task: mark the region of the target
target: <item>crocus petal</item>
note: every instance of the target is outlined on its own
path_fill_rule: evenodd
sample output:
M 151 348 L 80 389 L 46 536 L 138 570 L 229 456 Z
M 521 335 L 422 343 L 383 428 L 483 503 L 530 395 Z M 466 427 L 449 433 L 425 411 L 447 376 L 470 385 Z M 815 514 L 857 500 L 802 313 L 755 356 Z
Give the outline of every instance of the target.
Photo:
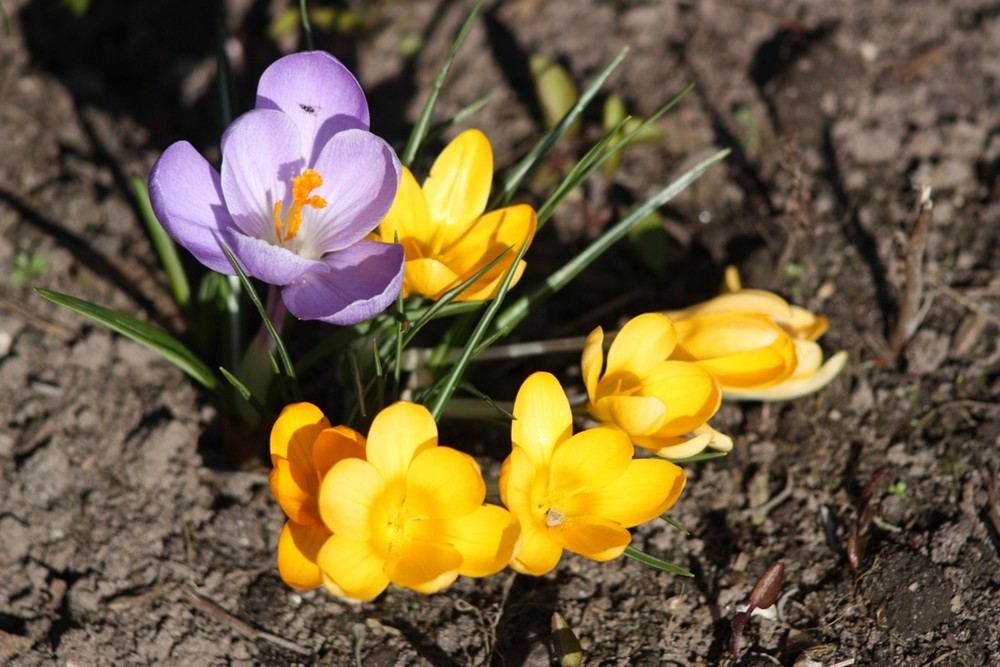
M 288 249 L 257 237 L 253 237 L 233 230 L 224 239 L 243 270 L 248 275 L 271 285 L 287 285 L 308 274 L 324 274 L 330 269 L 323 261 L 310 259 L 297 254 Z
M 322 582 L 320 569 L 316 562 L 319 551 L 331 534 L 321 523 L 304 526 L 288 520 L 280 533 L 277 551 L 277 563 L 279 574 L 285 583 L 295 589 L 305 590 L 318 587 Z
M 720 383 L 712 374 L 710 370 L 698 363 L 668 360 L 657 365 L 652 374 L 657 380 L 645 384 L 641 390 L 644 395 L 654 396 L 666 406 L 667 414 L 659 428 L 675 434 L 686 433 L 703 424 L 714 415 L 720 406 L 722 397 Z
M 379 515 L 383 505 L 386 488 L 385 480 L 371 463 L 360 459 L 350 458 L 339 461 L 327 474 L 320 484 L 318 501 L 319 511 L 324 523 L 332 532 L 353 540 L 367 540 L 372 537 L 373 526 L 376 522 L 372 517 Z
M 782 381 L 792 374 L 796 365 L 795 346 L 792 338 L 767 316 L 758 314 L 739 313 L 737 314 L 715 315 L 675 323 L 679 341 L 672 358 L 697 362 L 717 378 L 723 387 L 740 389 L 759 388 Z
M 625 548 L 631 541 L 631 536 L 628 530 L 608 519 L 594 515 L 570 517 L 565 524 L 553 530 L 565 549 L 597 561 L 606 561 L 616 558 L 622 554 Z
M 309 211 L 308 228 L 301 232 L 320 255 L 340 250 L 362 239 L 376 227 L 390 209 L 398 189 L 401 167 L 395 152 L 384 140 L 371 133 L 360 130 L 349 130 L 334 135 L 320 152 L 313 169 L 323 177 L 323 183 L 317 191 L 328 202 L 325 208 Z
M 529 376 L 521 386 L 516 397 L 513 412 L 515 419 L 512 424 L 512 443 L 526 452 L 535 466 L 539 468 L 546 467 L 556 446 L 572 435 L 572 415 L 568 400 L 560 383 L 553 375 L 543 372 L 536 372 Z
M 283 288 L 282 297 L 287 309 L 296 317 L 341 325 L 355 324 L 370 318 L 384 310 L 395 301 L 401 289 L 404 269 L 403 250 L 399 245 L 368 241 L 360 241 L 355 245 L 324 257 L 322 261 L 329 270 L 312 272 L 297 279 Z
M 313 472 L 293 465 L 286 459 L 278 457 L 272 455 L 272 468 L 268 476 L 269 488 L 273 496 L 287 516 L 293 521 L 300 524 L 310 524 L 318 522 L 319 518 L 316 510 L 315 487 L 318 483 Z
M 668 317 L 660 313 L 646 313 L 630 319 L 616 336 L 608 351 L 606 375 L 622 373 L 630 373 L 642 376 L 647 369 L 667 358 L 673 350 L 677 339 L 674 324 Z
M 502 502 L 523 522 L 528 521 L 539 509 L 532 499 L 544 495 L 547 491 L 547 471 L 543 477 L 534 465 L 525 450 L 519 447 L 514 447 L 509 455 L 502 465 L 499 480 L 499 489 Z
M 457 579 L 462 557 L 455 548 L 447 544 L 417 540 L 411 540 L 406 545 L 398 559 L 394 559 L 387 564 L 386 572 L 393 583 L 427 594 L 436 593 L 450 585 Z
M 636 526 L 660 515 L 675 503 L 685 484 L 685 474 L 679 466 L 661 459 L 633 459 L 624 472 L 603 488 L 573 497 L 564 509 L 570 514 L 584 514 L 600 516 L 626 527 Z
M 369 429 L 367 451 L 367 458 L 389 484 L 404 479 L 413 460 L 419 453 L 437 446 L 437 425 L 427 408 L 418 404 L 400 401 L 385 408 L 376 415 Z
M 656 397 L 630 396 L 622 396 L 612 395 L 600 399 L 592 406 L 591 413 L 595 418 L 601 421 L 609 421 L 633 436 L 648 435 L 657 431 L 666 419 L 667 415 L 667 409 L 662 400 Z
M 753 390 L 724 390 L 724 399 L 738 401 L 779 401 L 796 399 L 814 393 L 828 384 L 841 372 L 849 356 L 847 351 L 840 351 L 828 359 L 819 370 L 810 376 L 800 379 L 791 379 L 768 388 Z
M 328 577 L 349 597 L 360 600 L 371 600 L 385 590 L 389 583 L 389 577 L 384 573 L 384 561 L 373 549 L 370 542 L 350 540 L 334 533 L 324 544 L 317 555 L 317 563 L 324 574 Z
M 581 367 L 583 377 L 588 396 L 592 402 L 597 400 L 598 382 L 603 366 L 603 331 L 601 327 L 597 327 L 588 335 L 582 352 Z
M 201 263 L 213 271 L 228 275 L 235 273 L 220 246 L 221 233 L 234 225 L 224 203 L 220 175 L 187 141 L 180 141 L 168 147 L 154 165 L 151 171 L 148 184 L 151 203 L 156 217 L 171 237 L 191 253 Z
M 270 452 L 274 455 L 288 458 L 290 447 L 297 447 L 310 450 L 316 438 L 323 429 L 330 428 L 330 423 L 318 407 L 308 402 L 302 402 L 289 405 L 284 408 L 272 427 L 270 437 Z
M 410 463 L 406 478 L 406 498 L 403 509 L 407 514 L 447 519 L 465 516 L 483 504 L 486 493 L 486 487 L 478 465 L 470 455 L 448 447 L 434 447 L 419 452 Z
M 669 311 L 665 313 L 675 321 L 691 319 L 698 317 L 713 315 L 743 313 L 759 313 L 768 315 L 776 319 L 780 318 L 787 319 L 791 318 L 793 314 L 792 307 L 783 299 L 774 293 L 763 290 L 751 289 L 741 290 L 735 292 L 722 294 L 709 300 L 678 311 Z
M 257 88 L 256 107 L 260 109 L 277 109 L 287 114 L 297 127 L 302 139 L 303 154 L 313 165 L 321 149 L 336 133 L 349 129 L 369 129 L 369 115 L 367 103 L 360 85 L 348 69 L 328 53 L 315 51 L 298 53 L 282 57 L 269 66 L 262 75 Z
M 428 177 L 422 185 L 431 218 L 441 223 L 461 225 L 479 216 L 485 209 L 492 183 L 493 173 L 492 149 L 487 138 L 478 130 L 473 129 L 463 132 L 450 142 L 435 160 Z
M 445 292 L 461 283 L 461 279 L 458 275 L 439 260 L 434 258 L 420 258 L 412 261 L 408 260 L 405 265 L 404 282 L 407 294 L 417 294 L 432 299 L 440 298 Z
M 324 475 L 339 461 L 348 458 L 365 459 L 365 438 L 361 434 L 347 426 L 339 425 L 333 428 L 325 429 L 318 434 L 312 447 L 312 457 L 313 465 L 320 477 Z
M 522 538 L 521 545 L 515 557 L 510 563 L 511 568 L 518 572 L 535 576 L 540 576 L 546 574 L 556 567 L 561 558 L 563 550 L 562 544 L 553 537 L 548 529 L 532 522 L 521 522 Z
M 501 284 L 510 265 L 505 261 L 501 261 L 480 279 L 461 292 L 455 301 L 479 301 L 490 300 L 496 297 Z M 509 287 L 512 287 L 518 283 L 526 267 L 526 262 L 522 260 L 514 268 Z M 503 251 L 498 251 L 497 256 Z
M 391 207 L 378 227 L 381 240 L 391 243 L 396 238 L 402 239 L 407 238 L 412 239 L 417 247 L 432 247 L 435 226 L 431 224 L 426 200 L 423 191 L 410 170 L 402 167 L 398 190 Z M 408 259 L 416 259 L 419 255 L 408 255 Z
M 466 576 L 481 577 L 496 573 L 504 568 L 512 558 L 520 538 L 520 524 L 513 514 L 497 505 L 482 505 L 466 515 L 450 519 L 432 519 L 412 523 L 408 530 L 415 539 L 434 540 L 452 545 L 463 556 L 459 573 Z
M 302 157 L 300 139 L 297 128 L 285 114 L 271 110 L 252 110 L 239 117 L 226 129 L 221 142 L 222 156 L 221 182 L 227 208 L 235 223 L 246 236 L 277 243 L 277 237 L 274 227 L 274 205 L 280 199 L 287 208 L 292 202 L 292 180 L 301 173 L 305 165 Z
M 553 483 L 558 485 L 560 494 L 571 495 L 588 489 L 593 490 L 605 487 L 625 472 L 634 453 L 634 449 L 626 433 L 619 429 L 607 427 L 598 427 L 575 434 L 560 445 L 553 454 L 550 475 Z

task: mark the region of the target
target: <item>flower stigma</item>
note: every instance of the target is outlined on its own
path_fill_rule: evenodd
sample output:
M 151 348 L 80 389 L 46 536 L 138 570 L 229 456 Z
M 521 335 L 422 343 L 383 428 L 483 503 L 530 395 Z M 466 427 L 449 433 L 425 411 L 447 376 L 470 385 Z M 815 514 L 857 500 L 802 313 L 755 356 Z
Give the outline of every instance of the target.
M 302 210 L 308 205 L 318 210 L 327 207 L 327 201 L 319 195 L 310 195 L 311 192 L 323 184 L 322 176 L 313 169 L 305 169 L 301 175 L 293 178 L 292 185 L 292 191 L 293 199 L 292 204 L 284 220 L 280 219 L 283 200 L 279 200 L 274 204 L 273 214 L 276 236 L 280 245 L 294 238 L 299 231 L 302 221 Z

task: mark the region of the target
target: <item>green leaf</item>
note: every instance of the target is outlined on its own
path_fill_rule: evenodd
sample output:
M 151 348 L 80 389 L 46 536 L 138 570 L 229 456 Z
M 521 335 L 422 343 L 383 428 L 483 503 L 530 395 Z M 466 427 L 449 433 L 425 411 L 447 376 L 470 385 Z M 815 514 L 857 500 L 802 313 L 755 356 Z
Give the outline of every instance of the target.
M 663 571 L 686 577 L 692 577 L 696 576 L 688 570 L 645 553 L 631 546 L 627 546 L 624 551 L 624 555 L 641 563 Z
M 730 153 L 730 149 L 724 149 L 693 167 L 667 186 L 647 199 L 627 216 L 609 228 L 573 259 L 552 274 L 540 285 L 527 295 L 520 298 L 508 307 L 496 320 L 496 330 L 505 335 L 530 312 L 530 308 L 559 291 L 647 215 L 670 200 L 685 189 L 711 167 L 721 161 Z
M 675 458 L 668 459 L 675 463 L 687 463 L 708 460 L 727 456 L 728 452 L 716 451 L 707 451 L 687 457 L 673 459 Z
M 504 185 L 495 195 L 487 210 L 498 208 L 508 204 L 516 191 L 531 172 L 564 134 L 572 127 L 582 113 L 594 98 L 603 84 L 624 59 L 628 51 L 627 47 L 622 49 L 609 65 L 605 67 L 582 93 L 579 98 L 558 124 L 549 131 L 515 167 L 505 180 Z
M 295 370 L 289 355 L 280 335 L 268 316 L 266 309 L 249 279 L 225 243 L 221 243 L 220 246 L 235 272 L 243 289 L 257 310 L 266 329 L 274 342 L 276 351 L 281 362 L 285 375 L 293 381 L 296 377 Z
M 216 391 L 219 385 L 218 380 L 212 370 L 176 339 L 157 327 L 120 312 L 102 307 L 75 297 L 36 287 L 36 292 L 44 298 L 94 320 L 158 353 L 211 391 Z
M 140 211 L 141 216 L 162 264 L 167 274 L 176 303 L 182 308 L 186 307 L 190 299 L 190 286 L 174 241 L 161 225 L 152 210 L 146 181 L 138 175 L 133 175 L 131 180 L 133 196 Z
M 260 417 L 264 420 L 270 421 L 268 411 L 257 397 L 253 395 L 253 392 L 235 376 L 223 367 L 218 367 L 223 376 L 237 391 L 246 402 L 250 404 Z
M 429 92 L 419 117 L 413 128 L 403 151 L 400 155 L 401 163 L 405 166 L 410 167 L 415 159 L 420 146 L 424 145 L 432 116 L 445 81 L 459 49 L 470 29 L 482 6 L 484 0 L 479 0 L 474 6 L 460 28 Z

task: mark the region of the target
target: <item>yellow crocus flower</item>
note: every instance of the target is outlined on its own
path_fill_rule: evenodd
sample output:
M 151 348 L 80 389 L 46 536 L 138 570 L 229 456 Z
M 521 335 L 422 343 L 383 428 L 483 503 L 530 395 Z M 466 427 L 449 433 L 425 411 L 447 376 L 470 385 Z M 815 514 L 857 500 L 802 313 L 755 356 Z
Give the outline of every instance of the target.
M 527 205 L 515 205 L 485 213 L 493 177 L 493 159 L 491 145 L 480 130 L 466 130 L 451 141 L 436 159 L 422 188 L 409 170 L 404 167 L 398 193 L 390 210 L 380 225 L 376 239 L 391 243 L 395 238 L 403 246 L 405 255 L 403 296 L 414 294 L 436 300 L 446 292 L 462 283 L 510 248 L 507 255 L 457 297 L 459 301 L 487 300 L 495 296 L 502 280 L 522 246 L 531 242 L 537 226 L 535 210 Z M 526 264 L 522 259 L 516 267 L 512 285 L 518 281 Z
M 629 437 L 617 427 L 603 426 L 573 434 L 571 409 L 560 382 L 552 374 L 537 372 L 528 377 L 518 391 L 513 411 L 516 420 L 512 423 L 512 452 L 502 466 L 500 481 L 501 499 L 521 523 L 522 544 L 510 566 L 518 572 L 541 576 L 556 567 L 565 549 L 599 562 L 619 557 L 632 539 L 628 529 L 660 515 L 675 503 L 685 485 L 683 469 L 668 461 L 654 458 L 636 459 Z
M 618 332 L 609 348 L 605 368 L 603 347 L 604 335 L 601 326 L 594 329 L 585 342 L 581 363 L 583 376 L 589 399 L 587 410 L 598 422 L 614 424 L 626 432 L 634 444 L 670 458 L 683 458 L 700 453 L 707 445 L 725 452 L 732 448 L 732 440 L 706 425 L 721 404 L 721 392 L 718 380 L 699 363 L 671 358 L 678 345 L 678 335 L 672 320 L 662 313 L 646 313 L 633 318 Z

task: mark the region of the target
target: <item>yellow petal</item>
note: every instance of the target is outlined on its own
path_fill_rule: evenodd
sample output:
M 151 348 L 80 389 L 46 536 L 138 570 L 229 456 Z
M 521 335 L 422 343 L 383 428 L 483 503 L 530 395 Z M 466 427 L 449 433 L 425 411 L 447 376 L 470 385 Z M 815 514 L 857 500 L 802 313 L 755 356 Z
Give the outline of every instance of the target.
M 588 335 L 582 352 L 581 367 L 584 382 L 589 398 L 592 403 L 597 400 L 598 383 L 603 365 L 603 329 L 599 326 Z
M 536 372 L 529 376 L 521 386 L 516 397 L 513 412 L 515 419 L 512 425 L 512 441 L 514 445 L 522 448 L 537 468 L 547 467 L 554 448 L 572 435 L 572 415 L 568 400 L 560 383 L 553 375 L 543 372 Z
M 490 272 L 502 275 L 512 263 L 515 255 L 523 245 L 530 244 L 537 226 L 536 214 L 532 207 L 522 204 L 495 210 L 478 217 L 471 225 L 449 243 L 448 253 L 451 258 L 449 266 L 464 279 L 472 275 L 498 256 L 506 248 L 513 249 Z
M 742 401 L 779 401 L 796 399 L 813 393 L 826 386 L 841 372 L 849 356 L 847 351 L 840 351 L 827 360 L 819 370 L 810 376 L 800 379 L 791 379 L 776 385 L 762 389 L 741 391 L 737 390 L 724 390 L 724 396 L 727 400 Z
M 505 277 L 505 273 L 509 264 L 501 262 L 496 266 L 504 266 L 504 272 L 497 274 L 497 267 L 488 272 L 482 278 L 471 285 L 456 297 L 455 301 L 483 301 L 495 298 L 498 292 L 499 288 Z M 522 260 L 514 269 L 514 273 L 509 286 L 512 287 L 518 283 L 526 267 L 526 262 Z
M 403 507 L 407 514 L 447 519 L 465 516 L 483 504 L 486 493 L 486 487 L 478 465 L 472 457 L 460 451 L 446 447 L 435 447 L 421 452 L 412 460 L 406 479 L 406 495 Z
M 765 314 L 775 319 L 790 319 L 793 314 L 793 309 L 788 302 L 772 292 L 754 289 L 747 289 L 723 294 L 708 300 L 681 310 L 666 312 L 676 322 L 714 315 L 745 313 Z
M 462 517 L 447 520 L 420 522 L 437 525 L 428 528 L 427 532 L 433 531 L 439 540 L 451 544 L 462 555 L 462 563 L 458 573 L 466 576 L 481 577 L 496 573 L 505 568 L 512 558 L 519 543 L 521 531 L 517 518 L 510 511 L 495 505 L 483 505 Z
M 321 523 L 304 526 L 288 520 L 283 528 L 279 538 L 277 553 L 277 563 L 279 574 L 284 582 L 290 587 L 301 590 L 316 588 L 322 583 L 320 571 L 316 561 L 319 550 L 331 534 Z
M 270 436 L 270 450 L 272 454 L 286 459 L 293 458 L 289 450 L 295 447 L 305 451 L 310 451 L 315 438 L 322 429 L 328 428 L 330 424 L 319 408 L 310 403 L 303 402 L 289 405 L 284 408 L 272 428 Z
M 719 451 L 728 452 L 734 447 L 732 438 L 716 430 L 707 423 L 696 428 L 688 434 L 681 436 L 662 434 L 656 434 L 646 437 L 636 438 L 634 444 L 649 450 L 658 456 L 670 459 L 682 459 L 699 454 L 706 448 L 710 447 Z
M 434 258 L 421 258 L 406 261 L 404 272 L 404 284 L 407 295 L 414 294 L 434 300 L 438 299 L 447 291 L 457 286 L 462 282 L 457 274 L 438 259 Z
M 312 452 L 313 464 L 320 478 L 338 462 L 346 458 L 365 459 L 365 438 L 361 434 L 347 426 L 339 425 L 338 426 L 321 431 L 315 441 Z
M 720 407 L 722 394 L 719 381 L 712 375 L 710 370 L 697 363 L 678 361 L 666 361 L 656 367 L 652 373 L 658 380 L 642 386 L 640 390 L 643 395 L 656 397 L 666 408 L 666 418 L 662 420 L 656 430 L 673 435 L 680 435 L 691 431 L 708 421 Z M 652 431 L 643 431 L 642 435 L 648 435 Z
M 499 489 L 502 501 L 516 516 L 523 523 L 536 520 L 536 512 L 540 515 L 536 501 L 548 493 L 548 471 L 540 472 L 534 465 L 526 451 L 520 447 L 514 447 L 511 453 L 502 465 L 499 480 Z
M 418 404 L 400 401 L 385 408 L 376 415 L 369 430 L 366 451 L 367 458 L 378 471 L 388 484 L 403 480 L 413 458 L 420 452 L 437 445 L 437 425 L 427 408 Z
M 428 248 L 433 245 L 435 229 L 431 222 L 424 193 L 409 169 L 403 167 L 397 194 L 389 211 L 379 226 L 380 241 L 391 243 L 397 238 L 400 242 L 411 241 L 403 244 L 407 249 L 406 259 L 411 260 L 411 247 Z
M 696 361 L 717 378 L 724 388 L 758 388 L 779 382 L 790 376 L 796 365 L 795 346 L 792 338 L 765 315 L 743 313 L 737 314 L 708 316 L 677 323 L 678 343 L 672 358 Z
M 636 526 L 660 515 L 675 503 L 685 484 L 685 474 L 680 467 L 668 461 L 648 458 L 632 460 L 627 469 L 606 487 L 573 498 L 574 505 L 565 507 L 569 513 L 600 516 L 626 527 Z
M 309 524 L 318 521 L 316 489 L 318 478 L 314 480 L 299 468 L 294 466 L 286 459 L 272 456 L 273 466 L 268 478 L 271 493 L 282 509 L 291 520 L 301 524 Z
M 522 540 L 520 548 L 510 566 L 518 572 L 535 576 L 543 575 L 555 568 L 561 558 L 563 548 L 560 542 L 555 539 L 548 529 L 533 522 L 526 523 L 522 522 L 521 526 L 522 534 Z
M 552 489 L 558 489 L 558 493 L 566 495 L 600 489 L 614 482 L 628 467 L 634 453 L 634 449 L 626 433 L 617 428 L 598 427 L 575 434 L 559 446 L 553 454 L 550 475 Z
M 674 323 L 667 316 L 660 313 L 645 313 L 630 320 L 619 332 L 608 351 L 606 377 L 626 373 L 641 377 L 652 366 L 666 359 L 674 349 L 677 339 Z
M 427 594 L 437 593 L 456 581 L 462 558 L 458 551 L 450 545 L 434 541 L 409 540 L 400 553 L 387 564 L 386 572 L 391 582 Z
M 630 396 L 620 396 L 614 395 L 599 399 L 591 412 L 594 417 L 603 421 L 606 420 L 622 429 L 631 436 L 648 435 L 657 431 L 666 419 L 668 411 L 663 401 L 656 397 Z
M 373 530 L 385 502 L 386 487 L 385 480 L 371 463 L 360 459 L 348 458 L 337 463 L 324 477 L 319 490 L 319 511 L 324 523 L 332 532 L 353 540 L 367 540 L 373 538 Z
M 565 549 L 597 561 L 606 561 L 619 557 L 631 540 L 630 532 L 613 521 L 594 515 L 570 517 L 565 524 L 555 531 Z
M 467 130 L 450 142 L 435 161 L 423 186 L 423 190 L 430 216 L 435 222 L 453 225 L 464 225 L 477 217 L 485 210 L 493 178 L 493 165 L 492 150 L 488 140 L 479 130 Z
M 384 562 L 373 549 L 369 542 L 349 540 L 336 534 L 327 539 L 317 556 L 317 562 L 323 574 L 331 580 L 348 597 L 360 600 L 370 600 L 380 594 L 389 585 L 389 579 L 384 570 Z

